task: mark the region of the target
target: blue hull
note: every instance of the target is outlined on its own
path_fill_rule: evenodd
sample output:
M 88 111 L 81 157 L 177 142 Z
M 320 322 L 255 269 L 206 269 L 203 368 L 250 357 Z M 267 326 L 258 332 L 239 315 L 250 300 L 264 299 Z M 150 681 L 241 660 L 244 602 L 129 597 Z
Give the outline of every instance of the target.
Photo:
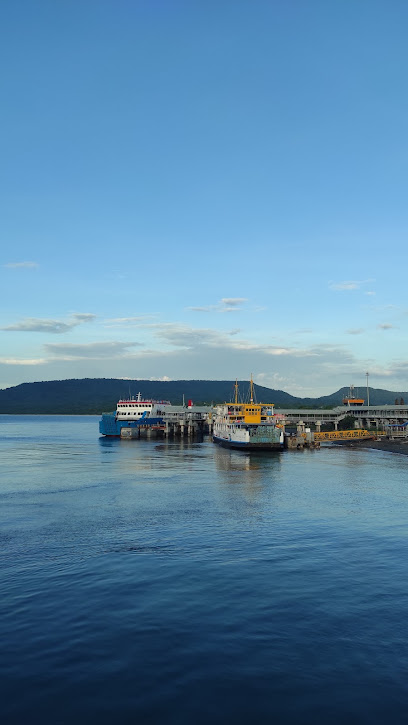
M 99 424 L 99 431 L 101 435 L 107 436 L 120 437 L 122 427 L 129 428 L 137 428 L 141 426 L 153 426 L 163 424 L 163 418 L 141 418 L 137 421 L 133 420 L 129 421 L 123 420 L 116 420 L 116 416 L 114 412 L 109 414 L 103 414 Z

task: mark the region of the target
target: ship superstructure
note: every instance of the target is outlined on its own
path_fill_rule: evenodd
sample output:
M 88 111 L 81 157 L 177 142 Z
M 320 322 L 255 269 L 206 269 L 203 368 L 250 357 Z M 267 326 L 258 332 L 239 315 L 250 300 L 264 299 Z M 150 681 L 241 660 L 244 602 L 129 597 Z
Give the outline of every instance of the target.
M 257 449 L 282 450 L 284 443 L 284 430 L 279 426 L 274 418 L 274 404 L 255 403 L 253 380 L 251 376 L 249 402 L 239 402 L 238 382 L 235 386 L 235 397 L 233 402 L 216 406 L 213 423 L 213 441 L 226 447 L 246 450 Z
M 343 399 L 343 405 L 350 407 L 363 406 L 365 401 L 363 398 L 360 398 L 356 396 L 354 385 L 350 385 L 349 389 L 349 393 Z

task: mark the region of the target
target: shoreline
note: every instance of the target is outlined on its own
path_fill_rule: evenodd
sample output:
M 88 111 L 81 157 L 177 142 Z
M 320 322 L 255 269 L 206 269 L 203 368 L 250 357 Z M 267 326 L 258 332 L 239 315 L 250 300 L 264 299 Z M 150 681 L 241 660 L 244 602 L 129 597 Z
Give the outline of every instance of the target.
M 398 440 L 386 440 L 357 440 L 352 442 L 350 441 L 342 441 L 334 442 L 333 445 L 338 446 L 343 446 L 355 448 L 365 448 L 383 451 L 386 452 L 408 456 L 408 439 L 404 441 Z

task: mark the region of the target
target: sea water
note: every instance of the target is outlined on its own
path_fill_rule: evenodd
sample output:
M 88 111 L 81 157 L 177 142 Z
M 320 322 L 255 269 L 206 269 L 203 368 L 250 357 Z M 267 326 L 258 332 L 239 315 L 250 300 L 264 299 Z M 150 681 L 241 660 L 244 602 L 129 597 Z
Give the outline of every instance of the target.
M 0 644 L 1 723 L 99 723 L 368 723 L 405 723 L 408 718 L 408 457 L 363 449 L 337 447 L 269 454 L 250 454 L 218 448 L 209 439 L 202 442 L 151 440 L 124 441 L 99 437 L 97 417 L 29 416 L 0 416 Z

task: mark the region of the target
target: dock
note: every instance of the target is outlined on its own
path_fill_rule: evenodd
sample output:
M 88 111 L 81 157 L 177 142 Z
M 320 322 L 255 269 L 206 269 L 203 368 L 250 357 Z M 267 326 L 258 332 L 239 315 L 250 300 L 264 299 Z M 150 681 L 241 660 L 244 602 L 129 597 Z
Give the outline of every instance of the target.
M 206 406 L 167 406 L 165 414 L 160 423 L 155 422 L 149 423 L 149 419 L 141 419 L 140 424 L 133 427 L 123 427 L 121 430 L 121 438 L 129 440 L 133 439 L 157 437 L 158 438 L 186 438 L 191 439 L 200 438 L 207 433 L 211 433 L 212 427 L 212 406 Z

